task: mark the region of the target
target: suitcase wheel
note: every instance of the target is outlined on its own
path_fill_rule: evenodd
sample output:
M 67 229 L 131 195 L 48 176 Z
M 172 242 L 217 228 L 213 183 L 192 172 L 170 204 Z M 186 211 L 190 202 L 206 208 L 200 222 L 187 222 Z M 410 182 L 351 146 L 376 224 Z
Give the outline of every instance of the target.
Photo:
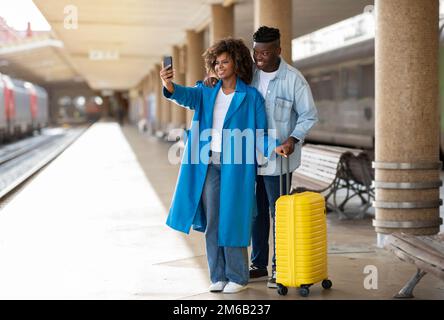
M 277 287 L 277 291 L 279 295 L 283 295 L 283 296 L 287 295 L 288 291 L 288 288 L 282 285 L 283 284 L 278 284 Z
M 327 279 L 325 280 L 323 280 L 322 283 L 322 287 L 325 289 L 330 289 L 332 287 L 332 283 L 331 280 Z
M 299 293 L 302 297 L 306 297 L 309 295 L 309 291 L 310 292 L 308 287 L 306 286 L 301 286 L 299 289 Z

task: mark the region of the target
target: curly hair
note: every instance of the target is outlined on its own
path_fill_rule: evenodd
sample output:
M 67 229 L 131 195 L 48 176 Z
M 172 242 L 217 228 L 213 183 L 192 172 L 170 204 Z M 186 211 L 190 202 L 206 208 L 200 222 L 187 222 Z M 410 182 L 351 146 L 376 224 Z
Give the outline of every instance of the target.
M 217 42 L 207 49 L 202 56 L 203 56 L 207 73 L 215 73 L 215 69 L 214 69 L 217 57 L 224 53 L 228 53 L 232 59 L 234 63 L 235 68 L 234 69 L 235 74 L 243 81 L 247 84 L 251 84 L 252 80 L 253 61 L 251 56 L 250 51 L 241 39 L 226 38 Z
M 279 29 L 271 27 L 263 26 L 261 26 L 253 35 L 253 42 L 266 43 L 280 40 L 280 33 Z

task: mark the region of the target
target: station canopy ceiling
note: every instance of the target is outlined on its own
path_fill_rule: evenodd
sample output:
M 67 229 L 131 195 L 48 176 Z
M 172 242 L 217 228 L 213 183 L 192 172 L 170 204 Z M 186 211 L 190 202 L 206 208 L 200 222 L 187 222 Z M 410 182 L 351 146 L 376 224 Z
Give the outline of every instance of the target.
M 75 81 L 83 81 L 83 78 L 80 76 L 72 65 L 66 51 L 64 50 L 63 43 L 59 40 L 55 39 L 51 32 L 28 38 L 19 39 L 0 45 L 0 71 L 13 77 L 23 79 L 41 84 L 49 84 L 54 82 Z
M 162 56 L 171 52 L 172 46 L 185 43 L 185 30 L 203 30 L 210 22 L 210 4 L 215 3 L 238 3 L 235 13 L 235 35 L 249 39 L 254 30 L 254 0 L 225 1 L 221 0 L 33 0 L 48 21 L 57 39 L 62 41 L 67 58 L 67 65 L 74 68 L 76 76 L 84 77 L 92 89 L 104 89 L 125 90 L 136 86 L 155 64 L 160 62 Z M 373 0 L 293 0 L 293 38 L 313 31 L 325 26 L 363 12 L 366 5 L 373 5 Z M 72 20 L 65 21 L 74 13 L 73 8 L 77 10 L 78 24 L 76 29 L 72 27 Z M 278 6 L 279 0 L 275 0 Z

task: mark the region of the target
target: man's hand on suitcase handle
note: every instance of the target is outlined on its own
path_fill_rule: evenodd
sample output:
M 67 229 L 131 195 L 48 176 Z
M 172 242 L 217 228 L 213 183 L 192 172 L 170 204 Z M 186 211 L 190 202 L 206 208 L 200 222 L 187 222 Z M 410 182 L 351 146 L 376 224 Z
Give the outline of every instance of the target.
M 281 146 L 276 147 L 274 151 L 276 152 L 276 154 L 280 155 L 287 158 L 287 156 L 285 152 L 285 150 L 283 146 L 284 145 L 279 145 Z
M 279 155 L 286 157 L 286 158 L 294 152 L 294 148 L 295 144 L 299 141 L 298 139 L 293 137 L 289 137 L 287 140 L 282 143 L 283 144 L 275 148 L 275 152 Z

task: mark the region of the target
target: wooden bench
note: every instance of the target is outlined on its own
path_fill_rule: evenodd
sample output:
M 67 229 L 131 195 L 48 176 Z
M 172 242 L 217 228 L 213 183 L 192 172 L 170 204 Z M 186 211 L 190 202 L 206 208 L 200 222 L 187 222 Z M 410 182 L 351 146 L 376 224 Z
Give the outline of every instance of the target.
M 394 233 L 386 237 L 384 241 L 384 248 L 392 252 L 401 260 L 414 264 L 417 268 L 417 272 L 395 296 L 395 298 L 413 298 L 413 290 L 418 283 L 425 274 L 430 273 L 442 280 L 444 280 L 444 235 L 443 233 L 433 236 L 417 236 L 401 233 Z
M 355 149 L 322 145 L 305 144 L 302 148 L 301 159 L 301 166 L 293 173 L 292 184 L 292 188 L 293 192 L 312 191 L 322 193 L 325 195 L 328 208 L 339 213 L 341 218 L 352 218 L 349 214 L 345 212 L 345 205 L 353 198 L 358 197 L 361 199 L 362 205 L 359 211 L 354 217 L 362 218 L 371 205 L 371 200 L 374 199 L 374 189 L 372 186 L 372 180 L 374 179 L 370 156 L 364 151 L 360 149 Z M 345 197 L 337 192 L 344 189 Z

